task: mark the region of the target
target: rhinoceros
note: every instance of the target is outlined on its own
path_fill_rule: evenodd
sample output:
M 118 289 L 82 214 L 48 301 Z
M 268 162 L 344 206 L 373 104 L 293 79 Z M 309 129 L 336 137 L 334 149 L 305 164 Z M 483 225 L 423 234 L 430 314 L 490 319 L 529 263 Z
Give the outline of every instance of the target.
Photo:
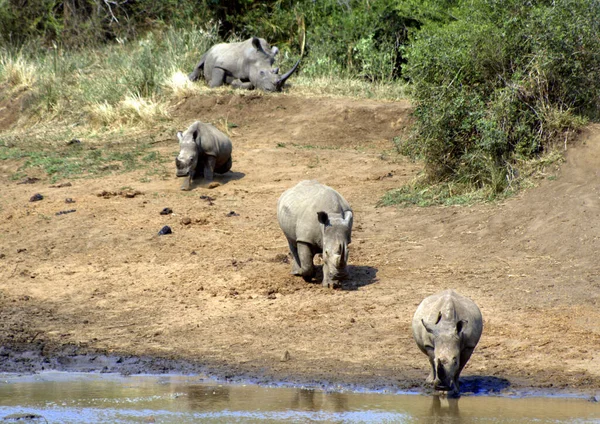
M 206 80 L 211 88 L 218 87 L 225 83 L 238 88 L 251 89 L 257 88 L 268 92 L 281 91 L 286 81 L 298 67 L 300 60 L 296 62 L 292 69 L 283 75 L 279 75 L 279 68 L 272 68 L 276 56 L 279 51 L 277 47 L 272 47 L 262 38 L 253 37 L 242 42 L 228 43 L 221 43 L 212 47 L 203 55 L 193 71 L 188 77 L 192 81 L 198 80 L 202 71 Z
M 459 394 L 459 375 L 469 359 L 481 336 L 483 327 L 481 313 L 477 305 L 471 300 L 458 294 L 452 290 L 447 290 L 427 297 L 421 302 L 414 315 L 412 322 L 412 329 L 414 338 L 420 350 L 428 356 L 432 370 L 426 382 L 433 384 L 435 390 L 447 391 L 453 394 Z
M 182 190 L 189 190 L 191 184 L 196 176 L 202 175 L 207 183 L 213 180 L 213 173 L 223 174 L 229 171 L 232 165 L 232 144 L 230 139 L 215 127 L 209 124 L 196 121 L 184 132 L 179 131 L 177 134 L 180 146 L 180 151 L 178 156 L 175 161 L 177 170 L 176 175 L 179 177 L 187 177 L 182 186 Z
M 332 288 L 338 285 L 338 281 L 347 278 L 348 246 L 351 242 L 351 234 L 353 222 L 353 213 L 347 201 L 336 191 L 330 187 L 313 180 L 301 182 L 284 192 L 278 200 L 277 211 L 279 224 L 287 239 L 293 262 L 291 274 L 302 276 L 306 281 L 310 281 L 316 274 L 313 262 L 314 256 L 318 253 L 323 253 L 323 286 Z

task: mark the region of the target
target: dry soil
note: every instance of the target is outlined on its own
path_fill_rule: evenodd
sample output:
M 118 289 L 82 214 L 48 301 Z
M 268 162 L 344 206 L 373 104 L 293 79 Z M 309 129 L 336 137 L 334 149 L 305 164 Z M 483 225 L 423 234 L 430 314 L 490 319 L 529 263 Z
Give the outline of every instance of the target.
M 478 303 L 484 318 L 484 334 L 463 374 L 468 383 L 512 389 L 526 387 L 598 390 L 600 378 L 600 127 L 592 126 L 583 133 L 575 147 L 570 147 L 557 177 L 540 179 L 538 185 L 502 203 L 463 207 L 376 207 L 383 193 L 415 178 L 422 166 L 395 155 L 392 139 L 410 125 L 410 103 L 334 98 L 302 98 L 291 95 L 247 96 L 222 95 L 187 98 L 173 108 L 174 121 L 183 129 L 196 119 L 213 122 L 226 116 L 234 146 L 232 173 L 216 178 L 221 185 L 211 190 L 200 184 L 183 193 L 173 167 L 171 177 L 144 179 L 144 170 L 98 178 L 72 179 L 69 187 L 51 188 L 47 177 L 33 184 L 17 184 L 10 177 L 18 162 L 0 162 L 0 359 L 0 369 L 36 370 L 60 356 L 60 364 L 79 353 L 101 352 L 118 358 L 136 356 L 184 360 L 218 376 L 253 378 L 257 380 L 405 388 L 423 387 L 429 364 L 412 339 L 410 321 L 421 299 L 450 287 Z M 287 245 L 276 219 L 276 201 L 283 191 L 303 179 L 316 179 L 339 190 L 354 208 L 355 224 L 350 253 L 350 279 L 338 291 L 291 276 Z M 173 156 L 178 148 L 174 134 L 172 140 L 155 144 L 156 150 Z M 158 237 L 157 233 L 165 225 L 172 226 L 173 234 Z M 44 201 L 28 202 L 33 193 L 44 194 Z M 165 206 L 174 210 L 170 216 L 158 214 Z M 77 209 L 73 214 L 54 215 L 63 209 Z M 119 195 L 125 185 L 130 195 Z M 77 202 L 65 206 L 68 196 Z M 45 357 L 40 363 L 32 351 Z

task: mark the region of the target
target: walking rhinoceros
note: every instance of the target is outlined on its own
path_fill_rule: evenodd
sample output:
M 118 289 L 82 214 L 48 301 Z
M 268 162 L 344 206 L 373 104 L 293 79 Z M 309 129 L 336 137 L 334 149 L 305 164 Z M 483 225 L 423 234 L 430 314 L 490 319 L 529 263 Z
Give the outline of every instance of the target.
M 452 290 L 448 290 L 426 297 L 418 307 L 412 321 L 412 329 L 414 338 L 420 350 L 428 356 L 432 370 L 426 382 L 433 383 L 435 390 L 449 391 L 453 394 L 459 394 L 459 375 L 469 359 L 481 336 L 483 327 L 481 312 L 473 301 L 460 295 Z
M 336 190 L 312 180 L 313 181 L 303 181 L 283 193 L 278 200 L 277 211 L 279 224 L 287 239 L 293 260 L 292 269 L 292 274 L 302 276 L 306 281 L 310 281 L 315 275 L 313 260 L 316 253 L 323 253 L 323 287 L 335 287 L 334 281 L 338 281 L 347 277 L 348 246 L 351 241 L 351 235 L 353 220 L 353 213 L 347 201 Z
M 180 148 L 179 154 L 175 161 L 176 162 L 177 176 L 182 177 L 188 176 L 182 185 L 182 190 L 189 190 L 192 182 L 196 176 L 203 175 L 206 182 L 213 181 L 213 173 L 223 174 L 229 171 L 232 165 L 232 144 L 230 139 L 224 134 L 212 125 L 196 121 L 184 132 L 178 132 L 177 136 L 179 140 Z
M 262 38 L 253 37 L 242 42 L 230 43 L 221 43 L 212 47 L 203 55 L 193 71 L 188 77 L 192 81 L 198 80 L 202 71 L 206 80 L 211 88 L 218 87 L 225 83 L 239 88 L 250 89 L 258 88 L 264 91 L 280 91 L 289 77 L 298 67 L 300 59 L 289 72 L 283 75 L 279 76 L 279 68 L 272 68 L 275 57 L 279 51 L 277 47 L 272 47 Z

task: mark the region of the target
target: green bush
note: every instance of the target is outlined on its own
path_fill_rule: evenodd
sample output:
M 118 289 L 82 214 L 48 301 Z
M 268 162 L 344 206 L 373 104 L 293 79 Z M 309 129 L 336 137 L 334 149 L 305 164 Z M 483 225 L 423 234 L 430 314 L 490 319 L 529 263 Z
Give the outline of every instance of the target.
M 416 108 L 415 134 L 402 149 L 420 153 L 425 160 L 427 176 L 431 182 L 452 181 L 461 183 L 464 187 L 489 188 L 495 193 L 503 191 L 518 173 L 516 161 L 533 158 L 547 150 L 558 137 L 580 125 L 583 117 L 597 118 L 600 104 L 600 44 L 597 37 L 600 32 L 600 3 L 596 0 L 519 1 L 515 0 L 468 0 L 451 11 L 456 20 L 445 24 L 428 24 L 415 34 L 412 43 L 406 50 L 407 64 L 403 71 L 412 84 Z

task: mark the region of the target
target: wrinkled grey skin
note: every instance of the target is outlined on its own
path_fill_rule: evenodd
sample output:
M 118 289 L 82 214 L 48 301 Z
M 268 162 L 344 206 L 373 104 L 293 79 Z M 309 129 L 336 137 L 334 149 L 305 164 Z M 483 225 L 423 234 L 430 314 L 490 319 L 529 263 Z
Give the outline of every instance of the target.
M 438 390 L 447 391 L 454 395 L 459 394 L 459 376 L 470 357 L 481 336 L 483 327 L 481 312 L 473 301 L 460 295 L 452 290 L 447 290 L 425 298 L 417 308 L 412 321 L 412 329 L 414 338 L 420 350 L 428 356 L 432 369 L 431 373 L 427 379 L 427 383 L 433 383 L 434 389 Z
M 193 71 L 188 77 L 192 81 L 198 80 L 202 71 L 206 80 L 211 88 L 218 87 L 224 84 L 230 84 L 236 88 L 252 89 L 256 88 L 267 92 L 280 91 L 289 77 L 297 68 L 300 61 L 296 63 L 292 69 L 284 75 L 279 75 L 279 68 L 272 68 L 276 56 L 279 51 L 277 47 L 272 47 L 262 38 L 253 37 L 242 42 L 217 44 L 209 49 L 203 56 Z
M 339 281 L 347 277 L 348 247 L 351 241 L 351 235 L 353 220 L 353 213 L 347 201 L 336 190 L 312 180 L 301 182 L 286 191 L 280 196 L 277 207 L 279 225 L 287 238 L 293 261 L 291 274 L 301 276 L 308 282 L 315 276 L 313 261 L 315 254 L 323 253 L 323 286 L 332 288 L 339 285 Z
M 213 173 L 223 174 L 229 171 L 232 165 L 232 144 L 230 139 L 224 134 L 212 125 L 196 121 L 184 132 L 178 132 L 177 136 L 179 140 L 180 150 L 179 154 L 175 161 L 176 163 L 177 177 L 187 177 L 184 181 L 181 190 L 189 190 L 194 178 L 203 176 L 206 182 L 213 181 Z

